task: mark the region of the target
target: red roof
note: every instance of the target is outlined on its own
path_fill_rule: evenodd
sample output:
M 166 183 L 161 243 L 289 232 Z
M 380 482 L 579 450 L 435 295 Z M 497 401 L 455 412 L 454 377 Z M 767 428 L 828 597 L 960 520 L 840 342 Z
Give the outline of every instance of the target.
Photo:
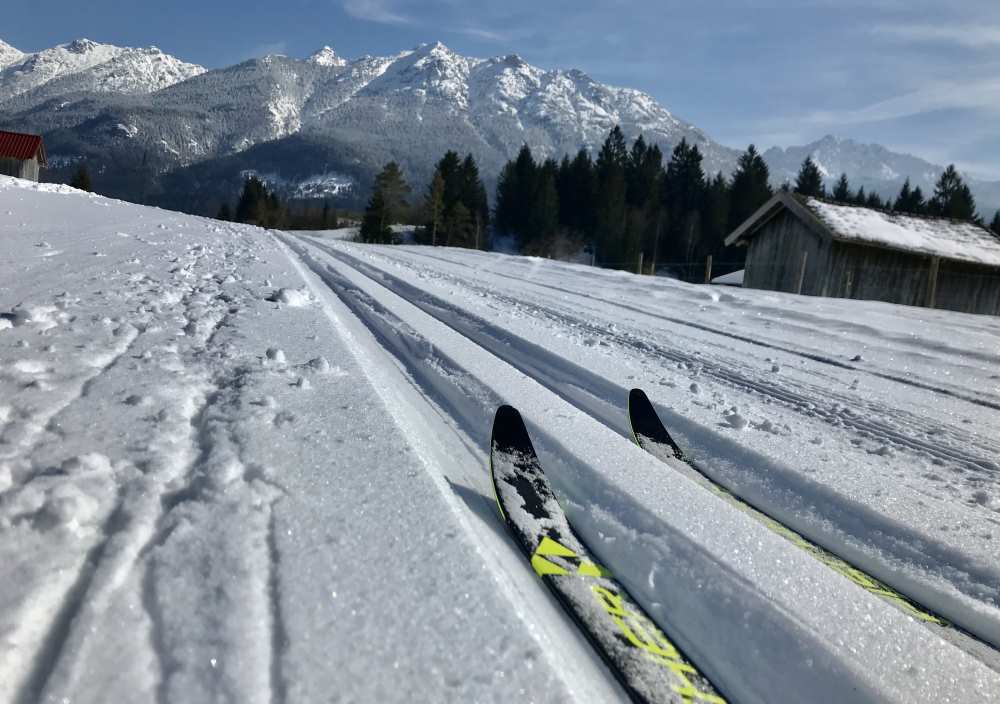
M 38 156 L 40 164 L 44 166 L 47 162 L 42 136 L 11 132 L 0 130 L 0 158 L 11 158 L 21 160 L 28 160 Z

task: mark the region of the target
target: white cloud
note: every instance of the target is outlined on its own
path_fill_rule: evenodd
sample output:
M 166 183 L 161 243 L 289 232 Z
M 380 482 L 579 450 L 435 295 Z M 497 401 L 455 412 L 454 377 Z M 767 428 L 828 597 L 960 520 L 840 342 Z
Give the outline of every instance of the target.
M 914 91 L 880 101 L 858 109 L 814 112 L 804 118 L 806 122 L 815 125 L 836 125 L 872 123 L 902 118 L 947 109 L 986 109 L 1000 114 L 1000 78 L 988 78 L 963 82 L 931 82 Z
M 396 24 L 401 25 L 414 23 L 413 19 L 397 11 L 388 3 L 383 0 L 345 0 L 342 5 L 345 12 L 352 17 L 368 21 L 384 24 Z
M 875 26 L 872 31 L 877 34 L 914 42 L 931 42 L 952 44 L 976 49 L 1000 46 L 1000 26 L 980 25 L 927 25 L 923 24 L 907 25 L 883 25 Z

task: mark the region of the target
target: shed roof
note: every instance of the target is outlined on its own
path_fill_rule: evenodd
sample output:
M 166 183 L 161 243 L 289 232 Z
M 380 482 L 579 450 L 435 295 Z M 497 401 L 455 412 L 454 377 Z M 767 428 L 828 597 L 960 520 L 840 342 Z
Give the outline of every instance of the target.
M 10 158 L 22 160 L 27 160 L 38 157 L 40 163 L 44 166 L 47 162 L 43 139 L 38 135 L 19 133 L 0 130 L 0 158 Z
M 782 191 L 775 195 L 725 240 L 727 245 L 750 238 L 775 216 L 786 209 L 818 234 L 831 239 L 991 266 L 1000 266 L 1000 240 L 983 227 L 969 222 L 888 212 L 859 206 L 827 202 L 814 198 L 806 198 Z

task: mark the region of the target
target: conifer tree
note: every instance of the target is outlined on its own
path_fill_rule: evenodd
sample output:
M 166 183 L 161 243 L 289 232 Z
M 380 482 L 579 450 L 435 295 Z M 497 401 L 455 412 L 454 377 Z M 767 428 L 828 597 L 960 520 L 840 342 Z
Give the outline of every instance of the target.
M 441 226 L 444 213 L 444 179 L 441 173 L 440 169 L 436 169 L 427 193 L 425 197 L 424 208 L 431 245 L 438 245 L 438 233 Z
M 624 136 L 617 124 L 610 132 L 599 153 L 596 164 L 597 180 L 597 187 L 595 209 L 595 240 L 592 245 L 596 248 L 596 258 L 599 262 L 620 265 L 624 263 L 623 242 L 626 224 L 627 193 L 626 172 L 628 157 L 628 152 Z
M 528 216 L 537 186 L 538 169 L 529 146 L 523 145 L 515 160 L 507 163 L 503 169 L 498 181 L 495 211 L 495 223 L 498 230 L 506 234 L 524 236 L 528 222 Z
M 232 221 L 232 212 L 230 207 L 228 203 L 223 203 L 220 208 L 216 216 L 216 219 L 224 221 Z
M 928 205 L 928 210 L 934 215 L 961 220 L 976 220 L 976 205 L 970 189 L 959 174 L 953 165 L 949 165 L 942 174 L 935 186 L 935 192 Z
M 874 209 L 883 209 L 883 203 L 881 198 L 877 192 L 873 191 L 867 196 L 865 203 L 866 207 Z
M 673 150 L 664 181 L 665 204 L 669 219 L 667 231 L 668 237 L 665 255 L 679 262 L 692 263 L 695 257 L 701 228 L 700 218 L 705 186 L 705 179 L 701 164 L 702 157 L 696 145 L 689 146 L 684 138 Z
M 561 223 L 574 233 L 592 242 L 595 224 L 595 209 L 597 186 L 595 166 L 589 153 L 585 149 L 581 149 L 570 163 L 564 182 L 560 187 L 559 192 Z
M 235 215 L 235 220 L 241 223 L 262 225 L 266 222 L 267 214 L 269 207 L 268 192 L 263 182 L 254 174 L 245 179 L 244 186 L 237 204 Z
M 736 170 L 733 174 L 730 197 L 730 212 L 728 228 L 730 232 L 734 231 L 768 200 L 774 194 L 769 183 L 770 178 L 769 169 L 766 163 L 757 151 L 752 143 L 745 153 L 740 156 Z
M 842 173 L 836 185 L 832 194 L 833 199 L 838 202 L 847 203 L 851 202 L 852 195 L 850 191 L 850 187 L 846 173 Z
M 372 195 L 364 215 L 360 235 L 363 242 L 381 243 L 385 244 L 392 243 L 393 239 L 391 225 L 396 223 L 406 205 L 406 197 L 410 190 L 397 163 L 390 160 L 376 178 Z
M 717 256 L 725 247 L 725 239 L 729 233 L 728 229 L 730 200 L 730 184 L 720 171 L 709 183 L 705 192 L 703 212 L 701 217 L 703 230 L 702 236 L 701 249 L 696 255 L 699 260 L 710 254 Z
M 823 197 L 825 194 L 825 188 L 822 175 L 818 167 L 810 157 L 806 157 L 797 176 L 794 191 L 799 194 L 810 197 Z
M 995 214 L 990 226 L 990 228 L 993 232 L 995 234 L 1000 238 L 1000 209 Z
M 911 189 L 910 181 L 908 177 L 904 182 L 899 194 L 892 206 L 893 210 L 898 212 L 919 215 L 924 213 L 926 209 L 923 194 L 919 186 L 914 189 Z
M 863 186 L 860 186 L 858 190 L 854 196 L 851 202 L 856 205 L 864 206 L 867 202 L 867 195 Z
M 481 248 L 486 245 L 485 235 L 489 222 L 489 208 L 488 199 L 485 187 L 480 177 L 479 167 L 471 153 L 466 156 L 461 165 L 459 174 L 460 180 L 460 201 L 468 211 L 473 233 L 471 245 L 476 248 Z
M 92 181 L 88 170 L 85 164 L 81 164 L 70 181 L 69 185 L 74 188 L 88 192 L 92 192 Z

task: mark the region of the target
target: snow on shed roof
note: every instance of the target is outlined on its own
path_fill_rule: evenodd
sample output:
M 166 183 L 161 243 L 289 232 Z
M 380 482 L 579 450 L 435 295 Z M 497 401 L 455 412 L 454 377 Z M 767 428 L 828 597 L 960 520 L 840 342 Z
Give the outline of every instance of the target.
M 996 266 L 1000 266 L 1000 240 L 984 228 L 973 223 L 937 218 L 929 218 L 888 212 L 850 205 L 835 204 L 809 198 L 805 204 L 831 232 L 836 239 L 867 243 L 949 259 Z
M 41 136 L 0 130 L 0 158 L 10 158 L 22 160 L 33 159 L 37 154 L 41 163 L 45 166 L 46 160 L 45 150 Z
M 983 227 L 970 222 L 889 212 L 859 206 L 828 202 L 783 191 L 779 191 L 725 239 L 725 244 L 729 246 L 751 238 L 779 213 L 788 211 L 819 235 L 838 240 L 989 266 L 1000 267 L 1000 240 Z

